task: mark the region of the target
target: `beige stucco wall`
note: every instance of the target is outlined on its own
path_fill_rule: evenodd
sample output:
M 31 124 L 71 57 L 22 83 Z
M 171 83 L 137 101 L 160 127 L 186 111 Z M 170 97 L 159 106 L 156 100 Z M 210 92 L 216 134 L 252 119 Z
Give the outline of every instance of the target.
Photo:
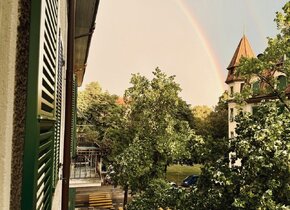
M 236 93 L 240 93 L 241 83 L 245 83 L 244 82 L 238 81 L 235 82 L 228 85 L 228 92 L 230 95 L 230 88 L 233 87 L 234 93 L 235 94 Z
M 0 6 L 0 38 L 0 85 L 0 120 L 1 124 L 0 129 L 0 143 L 1 141 L 0 153 L 0 209 L 9 209 L 10 197 L 11 171 L 12 144 L 13 126 L 13 107 L 14 97 L 15 71 L 16 49 L 17 20 L 18 8 L 18 1 L 12 0 L 7 0 L 5 1 L 1 1 Z
M 61 206 L 62 192 L 62 182 L 63 181 L 59 180 L 56 187 L 53 197 L 52 206 L 52 210 L 61 210 Z
M 238 114 L 238 110 L 239 111 L 241 107 L 237 105 L 237 104 L 233 102 L 229 102 L 228 107 L 228 117 L 229 115 L 228 124 L 228 137 L 231 138 L 231 132 L 234 132 L 234 135 L 236 135 L 235 130 L 236 126 L 236 122 L 235 121 L 231 122 L 230 119 L 230 109 L 233 108 L 234 112 L 234 117 Z M 256 105 L 254 104 L 247 104 L 242 108 L 243 112 L 248 112 L 252 113 L 252 107 Z
M 234 116 L 238 115 L 237 114 L 237 110 L 236 103 L 232 102 L 229 102 L 228 107 L 228 117 L 229 115 L 228 124 L 228 137 L 230 138 L 232 137 L 231 134 L 233 132 L 235 136 L 235 131 L 236 123 L 235 121 L 231 122 L 230 119 L 230 110 L 233 109 L 234 111 Z M 239 93 L 240 93 L 241 83 L 243 83 L 244 82 L 237 81 L 228 85 L 228 90 L 229 96 L 230 98 L 228 99 L 233 99 L 234 95 L 233 96 L 233 97 L 229 94 L 231 94 L 231 87 L 233 87 L 233 94 Z
M 231 123 L 230 118 L 230 110 L 233 109 L 234 111 L 234 116 L 236 116 L 236 111 L 237 113 L 236 109 L 236 105 L 235 103 L 231 103 L 231 101 L 228 105 L 228 117 L 229 115 L 228 124 L 228 135 L 230 139 L 231 137 L 231 132 L 234 132 L 235 131 L 236 123 L 237 122 L 233 121 Z

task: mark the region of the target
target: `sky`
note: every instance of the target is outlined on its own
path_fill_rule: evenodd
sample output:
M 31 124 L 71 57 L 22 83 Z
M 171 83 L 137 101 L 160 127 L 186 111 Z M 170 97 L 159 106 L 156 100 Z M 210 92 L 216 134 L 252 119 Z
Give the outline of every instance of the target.
M 80 91 L 89 83 L 93 81 L 98 81 L 102 88 L 112 94 L 123 95 L 125 90 L 129 87 L 132 74 L 139 73 L 151 79 L 153 70 L 158 67 L 168 75 L 175 75 L 177 84 L 178 82 L 182 89 L 180 96 L 191 105 L 204 105 L 213 106 L 217 103 L 218 99 L 227 87 L 225 83 L 228 65 L 243 34 L 247 36 L 256 55 L 264 51 L 267 45 L 267 37 L 274 37 L 278 32 L 274 21 L 276 11 L 280 11 L 287 0 L 121 0 L 101 0 L 96 21 L 96 26 L 92 40 L 84 80 Z

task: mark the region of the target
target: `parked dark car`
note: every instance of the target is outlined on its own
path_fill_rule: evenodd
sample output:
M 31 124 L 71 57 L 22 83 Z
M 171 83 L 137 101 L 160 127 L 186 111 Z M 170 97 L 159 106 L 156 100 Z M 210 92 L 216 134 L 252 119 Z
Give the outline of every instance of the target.
M 196 184 L 199 177 L 198 175 L 191 175 L 187 177 L 182 181 L 181 186 L 186 187 L 192 186 Z

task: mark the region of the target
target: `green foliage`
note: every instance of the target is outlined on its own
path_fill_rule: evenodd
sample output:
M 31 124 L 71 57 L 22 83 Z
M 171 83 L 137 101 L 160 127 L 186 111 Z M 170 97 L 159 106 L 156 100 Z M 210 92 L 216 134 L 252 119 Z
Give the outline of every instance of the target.
M 131 191 L 135 192 L 139 190 L 144 188 L 147 184 L 149 180 L 150 167 L 151 161 L 150 156 L 147 154 L 150 152 L 148 147 L 146 144 L 147 142 L 141 140 L 136 138 L 130 145 L 123 150 L 123 152 L 118 155 L 114 158 L 113 166 L 115 174 L 114 173 L 113 179 L 115 183 L 124 187 L 130 186 Z
M 290 112 L 285 112 L 281 113 L 280 107 L 280 103 L 272 103 L 264 103 L 258 106 L 256 115 L 241 112 L 237 118 L 237 137 L 231 141 L 231 151 L 236 153 L 232 157 L 232 161 L 241 160 L 241 166 L 234 166 L 230 167 L 227 158 L 220 158 L 215 163 L 209 162 L 204 165 L 197 187 L 187 191 L 182 191 L 176 198 L 176 189 L 171 191 L 169 186 L 158 182 L 151 183 L 147 189 L 131 204 L 129 209 L 157 209 L 157 207 L 176 209 L 196 209 L 200 210 L 213 209 L 238 210 L 243 209 L 251 210 L 260 209 L 290 209 L 290 173 L 289 166 L 290 158 L 289 154 L 290 148 Z M 171 204 L 172 198 L 176 205 Z
M 228 137 L 228 108 L 227 97 L 227 93 L 225 92 L 219 99 L 218 103 L 215 107 L 213 113 L 212 111 L 208 117 L 209 124 L 208 126 L 209 134 L 212 138 L 217 140 L 222 139 L 227 139 Z
M 190 105 L 188 104 L 180 98 L 178 104 L 178 109 L 176 114 L 176 118 L 180 120 L 186 121 L 191 129 L 194 129 L 195 120 L 193 115 L 191 111 Z
M 227 93 L 225 92 L 219 99 L 218 103 L 214 108 L 214 110 L 213 110 L 207 106 L 194 106 L 192 112 L 193 112 L 194 124 L 193 128 L 195 131 L 197 135 L 201 135 L 205 138 L 210 135 L 213 139 L 220 139 L 225 138 L 227 137 L 228 129 L 228 110 L 227 97 Z
M 192 112 L 192 113 L 194 117 L 194 129 L 197 135 L 200 135 L 205 136 L 209 135 L 209 117 L 212 112 L 212 109 L 209 107 L 204 105 L 200 106 L 201 105 L 193 107 Z
M 121 185 L 125 188 L 128 185 L 133 192 L 147 188 L 150 179 L 165 177 L 166 168 L 168 164 L 183 154 L 189 154 L 186 148 L 188 140 L 194 135 L 188 124 L 187 117 L 187 113 L 191 110 L 186 110 L 188 107 L 181 99 L 178 95 L 181 89 L 175 81 L 173 76 L 168 76 L 163 73 L 158 68 L 153 72 L 154 78 L 150 80 L 138 74 L 132 76 L 131 82 L 132 86 L 125 93 L 126 113 L 123 117 L 122 125 L 110 132 L 118 136 L 114 145 L 114 154 L 112 157 L 112 163 L 114 167 L 115 175 L 113 178 L 116 183 Z
M 204 105 L 197 105 L 199 106 L 194 106 L 192 110 L 194 117 L 195 118 L 202 120 L 206 120 L 206 119 L 210 114 L 212 111 L 213 110 L 209 107 Z
M 187 210 L 191 209 L 188 198 L 189 194 L 184 189 L 171 187 L 168 183 L 161 179 L 157 179 L 151 181 L 147 189 L 143 192 L 137 196 L 135 196 L 133 201 L 128 205 L 128 210 L 152 209 L 153 210 L 160 208 L 164 209 L 181 210 Z
M 281 113 L 279 107 L 274 103 L 264 103 L 259 106 L 256 115 L 241 112 L 237 118 L 237 137 L 231 141 L 231 150 L 236 155 L 232 155 L 231 162 L 235 163 L 236 160 L 241 160 L 241 166 L 235 166 L 229 167 L 227 159 L 221 159 L 214 163 L 207 164 L 203 167 L 198 189 L 195 196 L 198 198 L 197 209 L 286 209 L 290 208 L 290 174 L 289 167 L 290 135 L 289 129 L 290 121 L 290 117 L 288 112 Z
M 290 116 L 288 112 L 280 113 L 279 106 L 273 103 L 271 104 L 262 104 L 254 116 L 247 114 L 240 114 L 237 119 L 238 125 L 236 130 L 237 134 L 237 138 L 232 143 L 235 149 L 236 157 L 241 159 L 242 165 L 239 169 L 244 182 L 240 189 L 240 195 L 238 201 L 246 207 L 252 206 L 261 207 L 266 207 L 272 209 L 277 205 L 286 205 L 290 207 L 290 173 L 289 168 L 290 136 L 289 128 L 290 122 Z
M 194 122 L 194 126 L 193 128 L 198 136 L 194 135 L 192 139 L 188 143 L 187 147 L 191 154 L 190 159 L 183 157 L 180 162 L 191 165 L 195 163 L 199 163 L 203 164 L 207 162 L 214 162 L 218 159 L 224 156 L 228 153 L 228 107 L 226 99 L 227 99 L 227 95 L 225 92 L 219 99 L 218 103 L 213 110 L 206 106 L 197 106 L 193 108 Z
M 79 92 L 78 99 L 78 125 L 80 125 L 78 128 L 79 144 L 82 140 L 82 143 L 95 143 L 99 145 L 104 155 L 110 153 L 112 143 L 110 138 L 108 138 L 108 134 L 112 128 L 119 126 L 121 117 L 123 113 L 124 107 L 116 102 L 118 98 L 116 95 L 111 95 L 107 92 L 103 92 L 101 88 L 97 82 L 92 82 L 86 86 L 84 91 Z

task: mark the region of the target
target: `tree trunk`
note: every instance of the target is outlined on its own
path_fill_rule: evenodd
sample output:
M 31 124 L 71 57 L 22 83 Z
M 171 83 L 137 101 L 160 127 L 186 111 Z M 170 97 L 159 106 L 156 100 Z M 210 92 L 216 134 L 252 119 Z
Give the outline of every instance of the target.
M 160 153 L 156 151 L 155 151 L 153 155 L 153 167 L 151 171 L 151 177 L 152 179 L 157 178 L 158 178 L 160 167 L 159 169 L 160 165 L 159 167 L 160 159 Z
M 164 167 L 164 178 L 166 179 L 167 168 L 168 164 L 166 163 Z
M 128 185 L 126 185 L 124 191 L 124 198 L 123 205 L 123 209 L 126 210 L 126 208 L 128 200 Z

